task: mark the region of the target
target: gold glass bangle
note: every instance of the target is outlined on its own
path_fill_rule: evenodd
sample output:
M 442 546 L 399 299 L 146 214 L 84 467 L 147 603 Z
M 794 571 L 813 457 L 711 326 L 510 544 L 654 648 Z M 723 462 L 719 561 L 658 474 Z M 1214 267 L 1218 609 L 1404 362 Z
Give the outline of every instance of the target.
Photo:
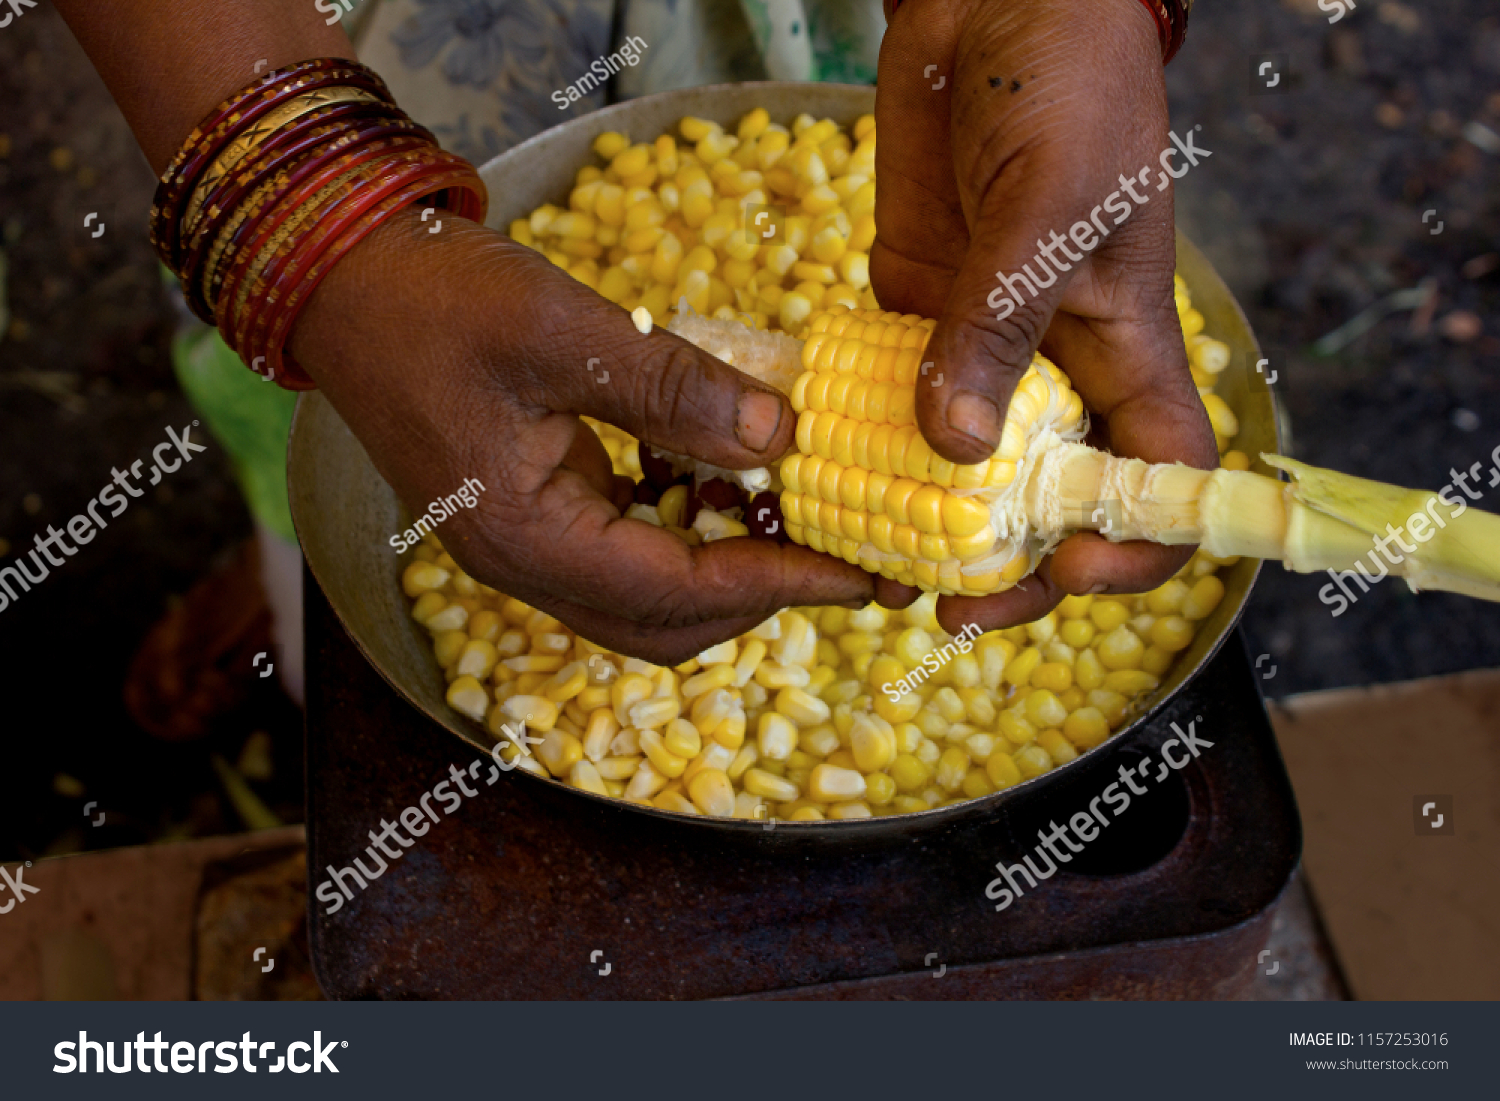
M 341 173 L 297 208 L 275 232 L 252 262 L 243 277 L 228 317 L 238 319 L 243 315 L 245 304 L 253 289 L 258 293 L 263 289 L 259 287 L 261 273 L 290 237 L 327 205 L 330 198 L 340 191 L 347 190 L 357 181 L 362 179 L 372 167 L 369 163 L 362 163 Z M 376 161 L 373 167 L 381 167 Z
M 384 103 L 379 96 L 359 88 L 348 86 L 336 86 L 315 90 L 293 99 L 254 122 L 231 142 L 206 171 L 187 204 L 181 220 L 185 236 L 190 235 L 195 227 L 204 202 L 214 186 L 248 157 L 265 141 L 286 125 L 311 112 L 340 103 Z

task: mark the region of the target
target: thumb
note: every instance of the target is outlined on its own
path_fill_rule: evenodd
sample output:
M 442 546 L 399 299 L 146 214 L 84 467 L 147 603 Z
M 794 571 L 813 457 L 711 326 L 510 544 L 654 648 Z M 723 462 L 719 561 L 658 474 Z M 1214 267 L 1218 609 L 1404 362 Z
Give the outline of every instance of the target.
M 796 418 L 785 396 L 663 328 L 640 334 L 629 314 L 569 278 L 572 287 L 554 286 L 551 297 L 566 294 L 567 300 L 552 307 L 567 317 L 573 337 L 563 347 L 553 347 L 533 373 L 545 403 L 552 411 L 586 415 L 617 426 L 648 444 L 728 469 L 748 469 L 768 465 L 787 451 L 794 443 Z
M 1080 205 L 1052 191 L 1043 174 L 1028 172 L 1010 187 L 1002 177 L 987 193 L 971 241 L 932 336 L 917 384 L 916 406 L 919 429 L 933 450 L 954 463 L 977 463 L 991 456 L 1000 444 L 1012 392 L 1030 364 L 1075 273 L 1087 254 L 1055 230 L 1075 223 Z

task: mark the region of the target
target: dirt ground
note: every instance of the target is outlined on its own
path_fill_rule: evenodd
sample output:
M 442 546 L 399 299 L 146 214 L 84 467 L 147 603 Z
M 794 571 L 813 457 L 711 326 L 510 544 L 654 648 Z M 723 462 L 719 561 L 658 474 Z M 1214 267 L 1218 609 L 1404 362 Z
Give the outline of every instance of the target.
M 1370 2 L 1332 26 L 1313 0 L 1200 0 L 1185 50 L 1169 70 L 1173 125 L 1214 154 L 1179 183 L 1179 220 L 1234 287 L 1278 376 L 1298 458 L 1385 481 L 1434 488 L 1477 461 L 1487 470 L 1500 436 L 1500 25 L 1493 0 L 1437 0 L 1420 6 Z M 9 274 L 0 305 L 0 558 L 75 514 L 110 477 L 195 417 L 173 380 L 167 349 L 177 316 L 143 232 L 154 181 L 113 103 L 57 15 L 40 6 L 0 34 L 0 263 Z M 140 638 L 174 600 L 248 536 L 250 524 L 221 449 L 213 447 L 153 490 L 39 588 L 0 615 L 0 680 L 9 699 L 0 816 L 0 861 L 240 829 L 210 762 L 214 753 L 233 761 L 253 730 L 271 734 L 275 774 L 254 789 L 287 822 L 301 819 L 301 736 L 297 712 L 267 682 L 204 741 L 173 745 L 150 738 L 125 713 L 120 688 Z M 1264 686 L 1273 695 L 1500 665 L 1500 607 L 1383 584 L 1336 619 L 1316 595 L 1327 578 L 1293 576 L 1268 567 L 1244 619 L 1253 654 L 1270 653 L 1277 673 Z M 1423 308 L 1394 311 L 1331 355 L 1315 354 L 1313 343 L 1387 298 L 1427 281 L 1434 290 Z M 1283 76 L 1266 95 L 1252 83 L 1263 54 Z M 82 815 L 88 801 L 107 811 L 99 828 Z

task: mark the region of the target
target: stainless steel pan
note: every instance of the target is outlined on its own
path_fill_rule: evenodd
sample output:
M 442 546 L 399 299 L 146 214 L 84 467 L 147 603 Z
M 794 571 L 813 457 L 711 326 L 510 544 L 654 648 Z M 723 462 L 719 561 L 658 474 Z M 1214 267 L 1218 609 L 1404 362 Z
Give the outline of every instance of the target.
M 393 554 L 387 538 L 409 525 L 410 516 L 374 468 L 362 447 L 323 396 L 313 391 L 299 401 L 290 441 L 289 478 L 292 513 L 308 565 L 353 641 L 389 685 L 436 724 L 483 753 L 491 747 L 484 731 L 445 704 L 445 679 L 434 658 L 427 633 L 411 621 L 398 578 L 403 560 Z M 874 107 L 873 87 L 769 82 L 683 89 L 629 101 L 559 125 L 510 150 L 481 168 L 490 195 L 489 226 L 500 229 L 545 202 L 565 203 L 578 167 L 594 162 L 590 144 L 600 132 L 617 129 L 637 140 L 651 140 L 688 114 L 730 124 L 755 106 L 765 106 L 776 121 L 788 122 L 801 111 L 847 124 Z M 1255 369 L 1260 350 L 1238 304 L 1200 251 L 1179 234 L 1177 266 L 1206 322 L 1206 332 L 1230 345 L 1234 356 L 1217 389 L 1241 420 L 1236 446 L 1253 456 L 1279 450 L 1279 418 L 1271 392 Z M 1247 600 L 1261 563 L 1245 558 L 1221 574 L 1227 594 L 1152 697 L 1148 711 L 1080 761 L 1134 740 L 1151 716 L 1202 668 L 1231 632 Z M 971 802 L 912 815 L 864 820 L 780 824 L 775 832 L 786 838 L 788 830 L 810 841 L 874 842 L 889 836 L 914 836 L 984 814 L 1021 792 L 1034 793 L 1075 766 L 1066 766 L 1015 787 Z M 754 822 L 681 816 L 616 800 L 605 801 L 622 814 L 642 814 L 670 820 L 685 830 L 732 831 L 771 838 Z M 510 774 L 515 783 L 554 783 L 582 800 L 602 798 L 517 770 Z

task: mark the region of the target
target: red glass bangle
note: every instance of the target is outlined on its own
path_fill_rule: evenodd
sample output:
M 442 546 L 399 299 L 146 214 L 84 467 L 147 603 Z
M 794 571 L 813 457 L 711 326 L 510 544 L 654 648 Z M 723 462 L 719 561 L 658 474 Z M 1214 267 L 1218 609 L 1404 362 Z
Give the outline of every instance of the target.
M 255 294 L 258 308 L 246 309 L 240 339 L 246 355 L 254 358 L 264 355 L 270 368 L 277 369 L 282 345 L 271 335 L 280 331 L 283 340 L 305 300 L 337 257 L 345 253 L 395 208 L 391 208 L 375 222 L 361 221 L 367 212 L 380 207 L 393 194 L 407 195 L 405 202 L 459 183 L 470 183 L 476 199 L 469 212 L 482 208 L 482 184 L 470 165 L 434 147 L 400 155 L 401 162 L 392 164 L 375 179 L 363 181 L 359 191 L 343 198 L 306 234 L 297 239 L 294 247 L 273 257 L 259 275 L 259 285 L 267 289 L 263 297 Z M 349 236 L 350 226 L 363 226 L 356 235 Z M 320 263 L 331 248 L 333 259 Z
M 287 135 L 288 140 L 235 170 L 209 198 L 197 223 L 187 231 L 182 269 L 183 290 L 196 315 L 211 321 L 212 309 L 211 289 L 216 285 L 214 273 L 236 231 L 300 178 L 318 159 L 335 157 L 361 135 L 385 122 L 378 116 L 351 119 L 344 115 L 333 125 L 322 118 L 304 132 Z
M 292 84 L 265 89 L 254 99 L 244 103 L 198 144 L 175 177 L 158 188 L 156 204 L 153 208 L 153 242 L 168 265 L 180 271 L 184 211 L 202 176 L 239 135 L 265 116 L 300 97 L 326 89 L 352 87 L 371 95 L 376 94 L 373 85 L 354 70 L 341 69 L 302 77 Z
M 1151 13 L 1157 27 L 1163 55 L 1163 65 L 1169 63 L 1181 47 L 1184 41 L 1189 11 L 1193 0 L 1140 0 Z
M 1170 19 L 1166 7 L 1165 0 L 1140 0 L 1151 15 L 1157 28 L 1160 45 L 1164 58 L 1171 39 L 1171 30 Z
M 304 148 L 309 132 L 316 132 L 326 138 L 338 132 L 328 124 L 344 119 L 352 120 L 371 117 L 398 117 L 400 112 L 380 101 L 352 100 L 329 104 L 293 118 L 251 150 L 216 181 L 206 186 L 200 182 L 202 201 L 196 211 L 188 210 L 182 216 L 182 234 L 189 242 L 198 237 L 206 220 L 214 217 L 214 208 L 232 207 L 231 190 L 257 168 L 262 169 Z
M 178 271 L 177 245 L 183 204 L 191 194 L 200 175 L 245 127 L 290 99 L 324 87 L 343 84 L 361 88 L 394 105 L 387 88 L 374 72 L 355 62 L 339 59 L 321 59 L 292 66 L 273 74 L 230 97 L 190 134 L 167 170 L 162 174 L 151 212 L 150 237 L 153 245 L 168 266 Z
M 224 253 L 217 248 L 222 241 L 227 252 L 230 241 L 254 214 L 269 208 L 280 195 L 335 158 L 360 145 L 401 133 L 425 141 L 425 131 L 409 120 L 365 112 L 352 117 L 346 112 L 331 120 L 326 116 L 302 132 L 289 135 L 286 143 L 267 151 L 267 156 L 241 168 L 205 208 L 205 214 L 189 239 L 183 267 L 183 289 L 195 313 L 212 325 L 218 271 Z M 261 196 L 262 189 L 279 177 L 280 184 Z
M 232 344 L 252 365 L 261 353 L 256 342 L 291 287 L 297 255 L 339 228 L 350 216 L 351 206 L 356 212 L 377 201 L 390 187 L 399 186 L 405 165 L 421 159 L 429 146 L 383 154 L 348 171 L 341 172 L 308 198 L 279 227 L 251 269 L 242 278 L 234 300 L 220 311 L 232 325 L 234 336 Z
M 383 147 L 355 147 L 289 190 L 250 226 L 242 227 L 250 233 L 242 248 L 232 260 L 217 297 L 215 309 L 219 328 L 227 344 L 253 366 L 254 360 L 243 343 L 243 335 L 251 316 L 267 306 L 263 273 L 266 267 L 295 247 L 294 234 L 310 221 L 316 225 L 323 211 L 332 207 L 341 197 L 380 170 L 391 151 Z
M 324 57 L 276 70 L 225 100 L 193 130 L 160 178 L 149 224 L 150 238 L 159 255 L 183 280 L 185 296 L 197 315 L 216 324 L 225 340 L 255 369 L 293 390 L 315 385 L 284 348 L 303 308 L 329 271 L 372 230 L 417 199 L 445 208 L 453 215 L 482 222 L 488 201 L 483 183 L 472 165 L 440 149 L 432 135 L 399 111 L 381 78 L 356 61 Z
M 354 140 L 339 142 L 309 158 L 278 178 L 269 192 L 257 200 L 252 196 L 255 207 L 238 225 L 225 228 L 231 237 L 219 257 L 210 256 L 211 269 L 203 273 L 204 299 L 219 320 L 236 296 L 230 286 L 257 256 L 260 249 L 283 222 L 294 215 L 300 204 L 307 202 L 333 178 L 352 165 L 375 158 L 392 149 L 428 145 L 419 127 L 409 130 L 398 128 L 386 135 L 367 134 L 365 141 Z
M 335 191 L 319 199 L 320 194 L 344 177 L 355 178 L 351 171 L 380 160 L 398 150 L 431 148 L 430 143 L 417 134 L 399 134 L 367 143 L 350 145 L 337 151 L 334 157 L 321 156 L 300 167 L 255 216 L 245 221 L 237 230 L 228 249 L 233 253 L 220 260 L 224 275 L 213 297 L 214 312 L 221 331 L 232 348 L 239 349 L 235 333 L 238 327 L 235 318 L 247 294 L 244 281 L 252 266 L 264 262 L 262 254 L 288 223 L 313 213 L 312 206 L 332 201 Z
M 396 212 L 437 191 L 451 194 L 456 191 L 474 199 L 469 213 L 454 209 L 454 215 L 483 221 L 483 184 L 471 166 L 462 164 L 418 177 L 365 212 L 343 232 L 321 258 L 308 267 L 303 278 L 289 294 L 271 332 L 266 347 L 269 365 L 287 388 L 311 388 L 315 385 L 285 348 L 293 327 L 307 301 L 334 265 L 356 245 Z
M 325 58 L 307 60 L 269 73 L 259 80 L 235 93 L 217 106 L 188 136 L 158 181 L 164 185 L 177 178 L 185 163 L 202 141 L 205 135 L 217 129 L 240 102 L 260 89 L 282 81 L 293 79 L 301 74 L 315 72 L 350 64 L 342 59 Z

